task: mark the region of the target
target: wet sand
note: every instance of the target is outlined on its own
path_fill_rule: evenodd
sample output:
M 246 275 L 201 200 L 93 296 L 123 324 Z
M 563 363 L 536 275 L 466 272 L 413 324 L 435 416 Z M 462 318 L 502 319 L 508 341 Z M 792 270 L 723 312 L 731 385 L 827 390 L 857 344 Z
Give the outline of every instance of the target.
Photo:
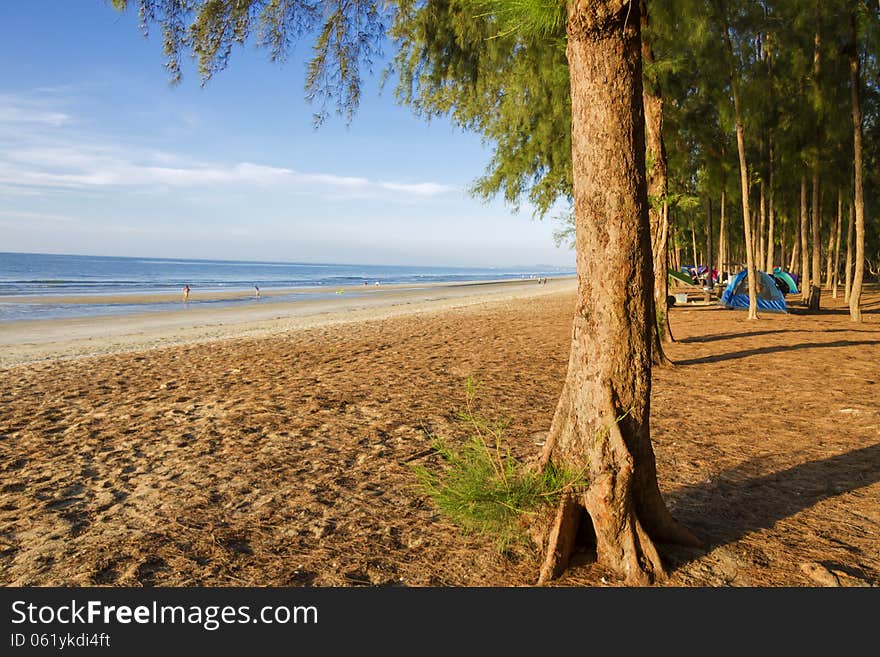
M 282 301 L 253 298 L 248 304 L 226 307 L 200 306 L 196 295 L 178 310 L 95 317 L 7 322 L 0 323 L 0 367 L 56 359 L 64 359 L 158 347 L 207 342 L 225 338 L 279 335 L 301 328 L 392 317 L 410 313 L 448 309 L 486 302 L 529 298 L 563 290 L 573 290 L 576 284 L 574 278 L 558 278 L 541 285 L 536 280 L 516 281 L 499 281 L 425 285 L 351 286 L 331 298 Z M 68 303 L 94 303 L 97 296 L 83 297 L 58 297 Z M 140 303 L 156 303 L 162 295 L 139 295 Z M 290 291 L 274 291 L 279 297 Z M 327 293 L 329 289 L 309 288 Z
M 456 283 L 435 282 L 418 284 L 410 283 L 375 285 L 321 286 L 280 288 L 261 288 L 259 299 L 271 299 L 293 295 L 304 295 L 345 293 L 362 295 L 382 294 L 391 291 L 418 290 L 467 286 L 524 284 L 535 283 L 534 279 L 522 280 L 468 281 Z M 171 292 L 164 291 L 144 293 L 30 295 L 12 296 L 0 296 L 0 303 L 45 304 L 55 305 L 74 304 L 149 304 L 183 302 L 182 291 Z M 201 302 L 231 300 L 258 300 L 253 288 L 230 290 L 192 287 L 187 301 L 192 306 L 196 306 Z

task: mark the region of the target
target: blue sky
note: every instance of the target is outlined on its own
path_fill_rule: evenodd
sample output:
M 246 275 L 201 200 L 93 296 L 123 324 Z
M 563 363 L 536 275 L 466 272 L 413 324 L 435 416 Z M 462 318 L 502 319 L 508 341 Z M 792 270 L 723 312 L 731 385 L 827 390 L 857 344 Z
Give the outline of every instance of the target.
M 517 213 L 500 201 L 484 203 L 467 195 L 469 185 L 483 170 L 490 156 L 477 135 L 464 132 L 439 119 L 428 124 L 393 102 L 393 87 L 378 90 L 378 75 L 367 81 L 359 112 L 350 126 L 334 116 L 316 131 L 310 122 L 314 109 L 303 99 L 304 63 L 310 45 L 302 42 L 286 65 L 272 64 L 253 46 L 235 51 L 229 67 L 202 88 L 194 71 L 187 67 L 182 85 L 169 85 L 158 31 L 143 39 L 135 12 L 120 14 L 100 0 L 27 0 L 0 4 L 0 251 L 384 264 L 497 266 L 547 264 L 574 266 L 573 252 L 552 242 L 553 220 L 535 221 L 528 206 Z

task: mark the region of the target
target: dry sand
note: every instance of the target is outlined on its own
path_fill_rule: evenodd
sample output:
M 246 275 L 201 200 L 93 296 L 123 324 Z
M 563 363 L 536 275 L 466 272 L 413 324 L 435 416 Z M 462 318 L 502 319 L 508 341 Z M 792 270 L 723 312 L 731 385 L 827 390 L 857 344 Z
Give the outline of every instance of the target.
M 61 346 L 39 341 L 6 362 L 125 349 L 121 353 L 10 366 L 0 371 L 0 585 L 24 585 L 531 585 L 537 574 L 537 556 L 525 550 L 511 557 L 496 554 L 489 538 L 466 535 L 442 518 L 416 490 L 409 462 L 431 463 L 431 433 L 456 441 L 467 439 L 455 417 L 463 402 L 465 377 L 479 379 L 482 412 L 509 418 L 509 440 L 516 455 L 531 456 L 550 422 L 565 372 L 574 296 L 570 286 L 552 284 L 526 300 L 511 293 L 366 309 L 332 315 L 273 320 L 261 328 L 247 324 L 127 328 L 115 337 L 93 336 L 94 348 L 80 336 Z M 705 550 L 664 549 L 673 586 L 877 586 L 880 574 L 880 292 L 869 294 L 865 324 L 853 326 L 839 303 L 822 315 L 763 315 L 761 322 L 747 322 L 744 313 L 710 308 L 673 308 L 670 320 L 678 342 L 667 349 L 678 366 L 656 370 L 651 421 L 661 487 L 673 513 L 705 540 Z M 554 584 L 563 586 L 620 584 L 595 564 L 580 563 Z M 166 342 L 213 341 L 131 351 Z M 255 330 L 250 338 L 218 339 Z

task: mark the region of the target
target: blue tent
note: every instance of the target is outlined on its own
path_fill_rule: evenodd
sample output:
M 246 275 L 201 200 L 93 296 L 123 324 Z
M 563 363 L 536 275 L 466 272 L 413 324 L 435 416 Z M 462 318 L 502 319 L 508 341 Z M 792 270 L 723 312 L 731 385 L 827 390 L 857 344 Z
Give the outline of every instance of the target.
M 785 297 L 777 287 L 773 279 L 766 272 L 758 271 L 757 300 L 758 309 L 775 312 L 787 312 Z M 729 308 L 748 309 L 749 305 L 747 270 L 743 270 L 732 279 L 722 294 L 721 304 Z
M 778 267 L 776 267 L 772 275 L 774 279 L 785 281 L 785 287 L 788 287 L 787 294 L 797 294 L 799 291 L 794 276 L 790 273 L 785 271 Z M 783 289 L 782 289 L 783 293 L 787 292 Z

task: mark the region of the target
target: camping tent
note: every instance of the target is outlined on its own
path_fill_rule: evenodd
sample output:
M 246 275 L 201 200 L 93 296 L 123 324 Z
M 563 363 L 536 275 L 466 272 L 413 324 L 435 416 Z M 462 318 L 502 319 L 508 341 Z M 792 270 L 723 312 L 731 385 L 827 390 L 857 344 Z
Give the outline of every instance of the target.
M 783 280 L 788 288 L 788 294 L 798 294 L 798 287 L 793 277 L 787 272 L 776 266 L 772 275 L 774 278 Z
M 761 271 L 757 271 L 757 304 L 759 309 L 776 312 L 786 312 L 786 303 L 783 295 L 776 285 L 772 277 Z M 732 279 L 722 294 L 721 304 L 729 308 L 747 309 L 749 305 L 747 270 L 743 270 Z
M 669 283 L 675 286 L 680 286 L 682 285 L 694 287 L 693 280 L 687 275 L 676 271 L 668 270 Z

